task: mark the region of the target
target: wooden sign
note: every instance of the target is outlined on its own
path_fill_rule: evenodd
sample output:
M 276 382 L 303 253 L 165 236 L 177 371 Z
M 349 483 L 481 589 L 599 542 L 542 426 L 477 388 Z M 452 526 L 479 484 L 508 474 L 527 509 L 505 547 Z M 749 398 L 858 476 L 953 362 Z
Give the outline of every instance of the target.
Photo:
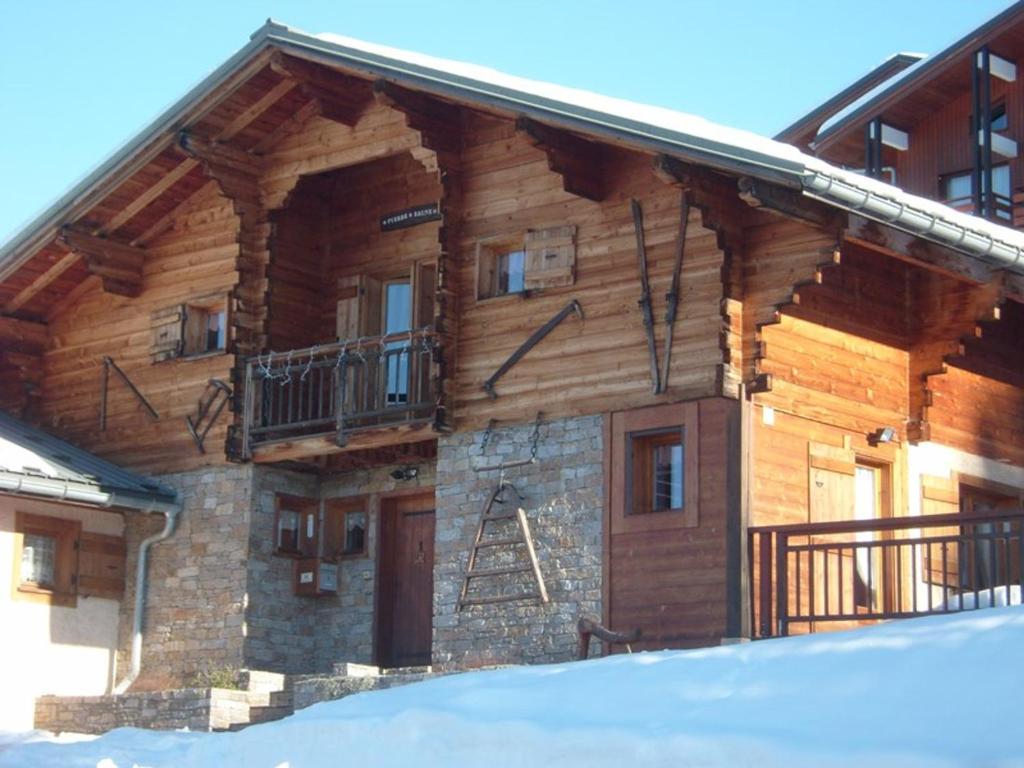
M 389 231 L 407 228 L 423 223 L 440 220 L 442 217 L 438 203 L 429 203 L 390 213 L 382 216 L 380 221 L 381 231 Z

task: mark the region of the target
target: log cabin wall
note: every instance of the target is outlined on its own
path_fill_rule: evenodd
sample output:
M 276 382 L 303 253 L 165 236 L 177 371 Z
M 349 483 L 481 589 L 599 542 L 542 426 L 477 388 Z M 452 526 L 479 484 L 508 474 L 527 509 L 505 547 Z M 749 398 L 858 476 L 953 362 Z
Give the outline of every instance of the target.
M 752 435 L 752 500 L 750 524 L 763 525 L 811 522 L 808 485 L 810 444 L 847 445 L 861 456 L 893 465 L 892 478 L 899 477 L 909 409 L 908 375 L 910 338 L 910 311 L 906 301 L 910 270 L 903 263 L 851 247 L 843 249 L 841 266 L 830 268 L 821 277 L 822 282 L 806 284 L 795 292 L 796 303 L 783 306 L 776 322 L 761 327 L 755 352 L 759 372 L 771 375 L 771 391 L 755 395 Z M 899 442 L 886 446 L 870 447 L 865 436 L 883 425 L 896 428 Z M 902 514 L 904 507 L 897 503 L 894 514 Z M 810 259 L 797 257 L 806 265 Z
M 215 194 L 150 243 L 143 269 L 143 291 L 137 299 L 104 293 L 96 277 L 90 278 L 69 304 L 57 305 L 49 320 L 49 343 L 43 358 L 42 394 L 39 406 L 42 424 L 69 441 L 125 467 L 153 473 L 165 473 L 225 462 L 224 447 L 228 418 L 224 414 L 206 436 L 207 452 L 201 455 L 187 430 L 183 417 L 195 414 L 209 378 L 229 379 L 233 356 L 223 353 L 153 362 L 152 314 L 201 298 L 226 297 L 239 278 L 236 269 L 238 220 L 229 201 Z M 111 372 L 109 381 L 106 431 L 99 429 L 104 356 L 112 357 L 161 417 L 154 421 L 127 387 Z
M 397 155 L 344 169 L 333 175 L 329 214 L 325 235 L 327 239 L 325 258 L 324 285 L 327 301 L 321 307 L 321 327 L 328 329 L 328 339 L 334 338 L 339 279 L 370 275 L 380 280 L 410 276 L 413 264 L 418 261 L 434 261 L 437 257 L 440 222 L 435 221 L 386 232 L 381 230 L 381 218 L 388 214 L 419 205 L 438 202 L 442 192 L 436 173 L 431 173 L 407 151 Z
M 339 280 L 368 275 L 380 280 L 410 275 L 414 262 L 437 259 L 439 222 L 429 222 L 412 227 L 385 232 L 381 228 L 381 217 L 420 204 L 437 202 L 441 192 L 436 176 L 406 152 L 346 168 L 303 178 L 290 195 L 287 207 L 274 214 L 268 294 L 268 331 L 270 348 L 276 351 L 298 349 L 335 340 Z
M 602 176 L 608 195 L 599 203 L 564 192 L 562 178 L 550 170 L 544 153 L 530 144 L 511 122 L 472 114 L 466 119 L 461 174 L 463 205 L 458 281 L 460 293 L 459 349 L 456 406 L 456 429 L 481 428 L 490 418 L 524 421 L 540 410 L 550 419 L 715 395 L 720 390 L 723 373 L 723 253 L 713 232 L 702 227 L 699 210 L 692 209 L 681 278 L 681 294 L 668 396 L 652 395 L 646 343 L 639 308 L 640 288 L 630 197 L 642 202 L 659 356 L 663 351 L 665 293 L 669 287 L 682 193 L 653 176 L 650 157 L 605 148 Z M 480 239 L 509 235 L 517 237 L 530 230 L 564 225 L 576 226 L 576 271 L 574 284 L 544 289 L 527 297 L 515 295 L 479 300 L 476 294 L 475 250 Z M 529 335 L 573 299 L 578 300 L 586 317 L 582 322 L 570 316 L 497 383 L 498 398 L 492 401 L 480 386 Z
M 955 353 L 945 358 L 945 365 L 935 370 L 925 378 L 926 412 L 930 440 L 979 456 L 1024 467 L 1024 348 L 1020 345 L 1024 331 L 1024 304 L 1006 301 L 999 309 L 999 318 L 976 323 L 957 345 Z
M 333 337 L 322 326 L 323 305 L 326 301 L 324 289 L 324 262 L 327 249 L 325 239 L 328 217 L 329 180 L 322 176 L 314 176 L 300 182 L 292 196 L 289 206 L 273 214 L 266 300 L 267 308 L 267 336 L 269 349 L 276 351 L 302 348 Z

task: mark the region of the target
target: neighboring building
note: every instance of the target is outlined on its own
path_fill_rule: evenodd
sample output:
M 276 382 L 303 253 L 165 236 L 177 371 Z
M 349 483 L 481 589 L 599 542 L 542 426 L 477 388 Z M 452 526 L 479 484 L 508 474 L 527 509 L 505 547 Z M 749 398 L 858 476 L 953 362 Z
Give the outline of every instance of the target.
M 0 674 L 3 680 L 3 694 L 0 698 L 0 728 L 31 729 L 33 722 L 33 701 L 39 694 L 93 695 L 111 692 L 118 677 L 119 618 L 125 583 L 125 517 L 147 518 L 150 513 L 174 514 L 178 506 L 174 492 L 110 464 L 0 413 L 0 626 L 5 627 L 0 642 Z
M 1024 100 L 1017 65 L 1024 51 L 1024 4 L 1017 3 L 934 56 L 900 53 L 775 136 L 836 165 L 859 169 L 911 192 L 1013 227 L 1020 227 L 1024 163 L 1018 145 L 1024 125 Z
M 1024 328 L 1024 235 L 827 164 L 780 143 L 671 112 L 332 36 L 313 36 L 268 22 L 247 46 L 0 250 L 0 338 L 6 339 L 1 398 L 9 412 L 178 491 L 182 509 L 172 536 L 153 545 L 138 688 L 170 685 L 219 667 L 308 674 L 346 662 L 451 668 L 572 659 L 579 616 L 593 614 L 614 630 L 641 632 L 639 648 L 684 647 L 958 607 L 949 600 L 1019 600 L 1020 497 L 1024 486 L 1024 368 L 1018 341 Z M 129 573 L 141 539 L 160 527 L 158 519 L 128 514 L 124 519 Z M 961 508 L 984 516 L 938 529 L 915 516 Z M 126 653 L 136 588 L 129 579 L 121 617 L 121 652 Z M 498 495 L 498 519 L 481 526 L 481 514 L 503 477 L 514 485 Z M 641 300 L 640 253 L 646 253 L 650 302 Z M 530 528 L 522 544 L 519 504 Z

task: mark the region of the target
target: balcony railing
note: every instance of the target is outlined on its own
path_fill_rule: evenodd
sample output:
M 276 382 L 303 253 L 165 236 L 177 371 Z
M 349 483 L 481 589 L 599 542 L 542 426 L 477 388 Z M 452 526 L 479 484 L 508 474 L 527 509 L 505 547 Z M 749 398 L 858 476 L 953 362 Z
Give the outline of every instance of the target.
M 1024 591 L 1024 510 L 1016 510 L 980 516 L 940 515 L 759 527 L 748 529 L 748 550 L 751 599 L 751 627 L 755 638 L 840 628 L 864 622 L 947 613 L 997 605 L 1021 604 Z
M 437 339 L 432 330 L 425 328 L 404 333 L 364 338 L 295 350 L 258 355 L 246 360 L 243 429 L 244 456 L 250 458 L 255 447 L 266 443 L 331 435 L 337 445 L 344 446 L 351 433 L 405 424 L 425 423 L 434 419 L 437 403 L 434 364 Z
M 1017 228 L 1024 226 L 1024 191 L 1017 191 L 1011 197 L 997 193 L 993 194 L 993 220 L 999 223 Z M 975 202 L 973 196 L 966 196 L 939 201 L 945 205 L 965 213 L 971 214 L 975 213 Z

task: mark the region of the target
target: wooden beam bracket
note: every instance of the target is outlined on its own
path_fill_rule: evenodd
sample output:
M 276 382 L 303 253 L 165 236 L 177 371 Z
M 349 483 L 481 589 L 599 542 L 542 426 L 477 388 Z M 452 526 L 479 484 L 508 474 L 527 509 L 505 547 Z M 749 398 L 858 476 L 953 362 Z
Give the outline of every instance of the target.
M 572 134 L 537 122 L 525 117 L 519 117 L 516 122 L 516 131 L 525 136 L 532 145 L 545 153 L 550 171 L 562 175 L 564 191 L 597 202 L 605 200 L 606 192 L 603 176 L 603 153 L 600 145 L 580 138 Z
M 409 128 L 420 133 L 422 147 L 436 152 L 458 153 L 461 148 L 461 127 L 460 110 L 457 106 L 443 102 L 420 93 L 407 90 L 382 79 L 374 82 L 373 95 L 378 102 L 404 114 Z
M 60 241 L 74 253 L 80 254 L 91 272 L 101 278 L 103 290 L 109 293 L 130 297 L 136 297 L 141 293 L 143 280 L 142 270 L 146 250 L 108 238 L 98 237 L 71 226 L 64 226 L 59 237 Z
M 799 219 L 821 227 L 838 230 L 844 224 L 844 218 L 841 212 L 805 197 L 798 191 L 749 177 L 742 177 L 738 181 L 739 198 L 753 208 L 763 209 L 782 216 Z

